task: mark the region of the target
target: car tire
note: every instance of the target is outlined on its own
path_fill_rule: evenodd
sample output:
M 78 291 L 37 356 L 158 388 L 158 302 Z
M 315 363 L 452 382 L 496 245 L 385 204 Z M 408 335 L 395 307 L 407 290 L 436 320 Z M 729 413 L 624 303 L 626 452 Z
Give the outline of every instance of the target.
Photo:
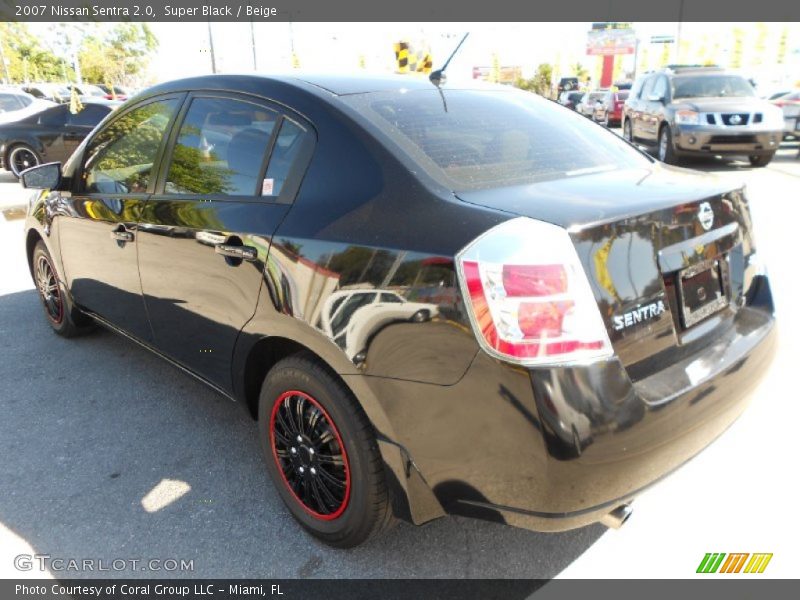
M 752 167 L 759 168 L 767 166 L 771 162 L 775 155 L 774 151 L 773 153 L 756 155 L 750 155 L 748 158 L 750 163 Z
M 625 119 L 623 122 L 623 137 L 627 142 L 633 143 L 632 131 L 631 124 L 629 119 Z
M 411 318 L 411 321 L 418 323 L 427 322 L 430 318 L 430 311 L 422 309 L 414 313 Z
M 667 164 L 677 164 L 677 156 L 676 156 L 672 140 L 671 130 L 669 125 L 664 124 L 659 131 L 657 151 L 659 160 Z
M 329 545 L 341 548 L 354 547 L 388 528 L 394 520 L 384 467 L 373 429 L 366 415 L 351 393 L 337 377 L 310 355 L 300 354 L 280 360 L 266 375 L 259 398 L 259 436 L 268 471 L 283 501 L 292 515 L 309 533 Z
M 41 159 L 34 149 L 25 144 L 19 144 L 12 147 L 7 154 L 7 166 L 14 176 L 19 178 L 22 171 L 41 164 Z
M 51 257 L 44 243 L 40 240 L 35 246 L 31 258 L 31 266 L 32 276 L 48 322 L 55 333 L 63 337 L 69 338 L 86 332 L 92 328 L 93 320 L 74 306 L 70 299 L 65 286 L 59 277 Z

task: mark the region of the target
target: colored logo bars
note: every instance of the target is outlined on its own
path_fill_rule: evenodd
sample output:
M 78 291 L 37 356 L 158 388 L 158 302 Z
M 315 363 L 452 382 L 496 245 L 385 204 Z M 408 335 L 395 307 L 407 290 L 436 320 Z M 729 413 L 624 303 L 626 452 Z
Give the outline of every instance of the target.
M 729 554 L 721 553 L 706 553 L 696 571 L 698 573 L 763 573 L 771 559 L 773 555 L 772 553 L 733 553 Z

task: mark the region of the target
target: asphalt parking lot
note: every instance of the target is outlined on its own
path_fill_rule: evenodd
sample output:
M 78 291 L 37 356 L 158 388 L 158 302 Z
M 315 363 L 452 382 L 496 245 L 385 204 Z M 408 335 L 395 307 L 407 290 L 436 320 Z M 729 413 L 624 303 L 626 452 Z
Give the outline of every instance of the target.
M 13 566 L 16 555 L 40 553 L 56 558 L 127 560 L 171 559 L 193 561 L 193 571 L 149 572 L 127 567 L 120 571 L 86 571 L 79 576 L 306 577 L 692 577 L 705 552 L 772 552 L 775 556 L 763 576 L 794 577 L 800 556 L 794 522 L 797 494 L 796 425 L 800 420 L 800 396 L 794 374 L 800 350 L 800 319 L 793 308 L 799 295 L 797 249 L 800 227 L 800 166 L 797 143 L 789 143 L 766 169 L 751 169 L 746 162 L 705 160 L 687 166 L 748 184 L 758 247 L 770 269 L 781 329 L 779 355 L 748 410 L 727 433 L 701 455 L 636 501 L 634 515 L 621 531 L 609 531 L 599 525 L 561 534 L 541 534 L 460 518 L 441 519 L 419 528 L 403 524 L 368 545 L 352 550 L 332 550 L 310 538 L 294 523 L 267 479 L 256 438 L 256 426 L 242 409 L 129 341 L 102 330 L 75 340 L 62 340 L 48 329 L 27 270 L 18 205 L 26 203 L 27 194 L 6 171 L 0 175 L 0 453 L 0 577 L 43 576 L 37 567 L 22 573 Z M 46 574 L 60 577 L 80 574 L 53 570 Z

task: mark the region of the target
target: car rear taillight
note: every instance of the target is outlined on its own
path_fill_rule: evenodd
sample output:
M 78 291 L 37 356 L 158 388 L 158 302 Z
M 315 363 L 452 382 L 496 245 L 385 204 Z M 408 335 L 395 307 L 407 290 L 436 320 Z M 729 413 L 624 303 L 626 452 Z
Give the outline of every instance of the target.
M 566 230 L 551 224 L 527 218 L 514 218 L 495 227 L 474 241 L 458 254 L 457 261 L 460 282 L 473 328 L 480 344 L 490 354 L 501 359 L 530 366 L 580 362 L 612 356 L 612 348 L 599 310 L 574 246 Z

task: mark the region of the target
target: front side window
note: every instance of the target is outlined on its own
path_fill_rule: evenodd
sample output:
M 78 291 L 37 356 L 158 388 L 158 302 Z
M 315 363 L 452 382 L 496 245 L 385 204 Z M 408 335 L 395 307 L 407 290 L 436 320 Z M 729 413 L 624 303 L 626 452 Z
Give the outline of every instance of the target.
M 659 76 L 656 80 L 651 93 L 653 95 L 663 99 L 667 97 L 667 79 L 663 76 Z
M 274 127 L 279 116 L 276 112 L 249 102 L 227 98 L 196 98 L 192 102 L 179 132 L 165 186 L 165 194 L 216 194 L 246 196 L 272 195 L 272 190 L 265 190 L 260 177 Z
M 146 192 L 154 171 L 153 167 L 160 145 L 178 105 L 178 100 L 173 98 L 149 103 L 133 110 L 114 120 L 100 131 L 87 146 L 83 177 L 84 181 L 84 190 L 88 193 L 106 193 L 113 194 L 142 193 Z

